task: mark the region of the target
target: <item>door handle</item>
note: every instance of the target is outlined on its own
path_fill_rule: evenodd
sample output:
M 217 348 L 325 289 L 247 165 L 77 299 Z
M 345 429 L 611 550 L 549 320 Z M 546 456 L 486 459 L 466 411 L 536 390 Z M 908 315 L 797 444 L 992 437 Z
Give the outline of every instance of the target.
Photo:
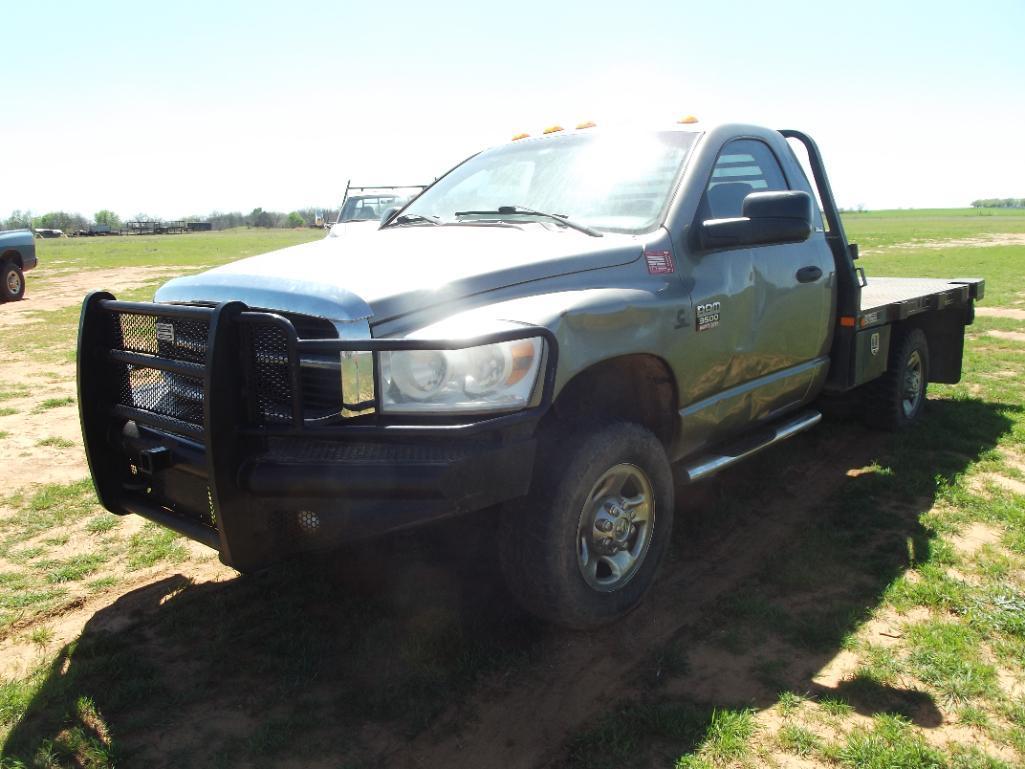
M 797 280 L 801 283 L 808 283 L 816 281 L 823 276 L 822 270 L 816 266 L 805 266 L 797 271 L 796 276 Z

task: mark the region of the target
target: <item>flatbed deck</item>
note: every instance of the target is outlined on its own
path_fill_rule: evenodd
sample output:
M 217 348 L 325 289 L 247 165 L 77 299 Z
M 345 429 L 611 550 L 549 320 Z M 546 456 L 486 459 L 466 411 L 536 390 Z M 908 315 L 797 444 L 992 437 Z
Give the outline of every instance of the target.
M 863 327 L 880 323 L 898 321 L 924 311 L 944 309 L 951 306 L 969 304 L 974 299 L 981 299 L 984 295 L 984 280 L 975 278 L 942 279 L 879 277 L 870 277 L 861 290 L 861 298 L 859 326 Z

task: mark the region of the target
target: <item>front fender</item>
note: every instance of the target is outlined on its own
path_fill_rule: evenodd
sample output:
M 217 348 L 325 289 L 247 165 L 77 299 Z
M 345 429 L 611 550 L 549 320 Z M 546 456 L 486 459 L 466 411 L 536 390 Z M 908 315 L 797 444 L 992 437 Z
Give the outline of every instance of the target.
M 680 328 L 689 327 L 690 299 L 677 284 L 661 284 L 656 291 L 638 287 L 580 289 L 519 298 L 472 309 L 447 317 L 444 322 L 445 327 L 465 329 L 468 336 L 477 334 L 495 324 L 508 323 L 542 326 L 553 332 L 558 340 L 560 353 L 555 386 L 555 397 L 574 376 L 601 361 L 632 354 L 649 354 L 662 358 L 670 355 L 681 341 Z

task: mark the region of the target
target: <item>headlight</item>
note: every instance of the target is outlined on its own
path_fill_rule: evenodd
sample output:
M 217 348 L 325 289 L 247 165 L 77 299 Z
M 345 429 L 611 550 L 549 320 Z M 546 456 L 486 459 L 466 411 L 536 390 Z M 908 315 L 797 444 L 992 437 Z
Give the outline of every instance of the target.
M 510 411 L 525 408 L 529 403 L 537 379 L 544 347 L 541 337 L 537 337 L 453 350 L 417 350 L 381 352 L 379 371 L 382 412 L 389 413 L 438 413 Z

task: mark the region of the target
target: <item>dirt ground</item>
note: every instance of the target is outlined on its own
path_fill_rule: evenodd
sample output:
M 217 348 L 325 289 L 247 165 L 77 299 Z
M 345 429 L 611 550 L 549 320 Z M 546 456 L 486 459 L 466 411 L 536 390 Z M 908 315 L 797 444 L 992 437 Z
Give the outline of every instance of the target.
M 181 272 L 179 267 L 125 267 L 121 268 L 83 271 L 56 268 L 48 270 L 41 284 L 30 271 L 27 275 L 25 298 L 19 302 L 0 305 L 0 330 L 37 322 L 33 314 L 42 311 L 56 310 L 80 304 L 85 294 L 96 289 L 109 290 L 117 294 L 144 286 Z
M 719 597 L 738 589 L 769 556 L 819 513 L 820 505 L 846 483 L 863 475 L 882 445 L 883 437 L 855 428 L 854 440 L 843 440 L 846 428 L 829 435 L 822 431 L 795 439 L 811 448 L 811 459 L 785 473 L 782 491 L 729 529 L 696 538 L 681 557 L 667 564 L 650 596 L 628 619 L 602 631 L 585 634 L 551 630 L 545 637 L 544 664 L 495 675 L 475 687 L 469 701 L 454 705 L 411 740 L 398 731 L 382 727 L 359 735 L 365 751 L 382 765 L 402 769 L 491 766 L 518 769 L 558 766 L 565 756 L 565 738 L 606 713 L 618 702 L 640 696 L 646 684 L 640 672 L 656 663 L 645 655 L 688 633 Z M 73 364 L 48 365 L 18 357 L 5 361 L 0 384 L 28 386 L 30 392 L 3 402 L 17 412 L 0 418 L 0 430 L 11 434 L 0 446 L 0 464 L 33 466 L 33 473 L 6 479 L 8 494 L 40 483 L 72 481 L 87 477 L 75 403 L 43 409 L 44 400 L 75 396 Z M 143 625 L 160 611 L 167 584 L 212 585 L 234 581 L 238 575 L 209 557 L 195 557 L 181 564 L 160 566 L 139 572 L 111 590 L 80 598 L 56 612 L 17 626 L 0 643 L 0 677 L 23 675 L 39 657 L 39 648 L 27 636 L 33 626 L 44 625 L 52 631 L 51 647 L 77 639 L 88 625 L 89 634 Z M 772 695 L 750 674 L 755 657 L 741 658 L 706 642 L 687 650 L 693 673 L 670 683 L 669 690 L 700 701 L 769 703 Z M 31 312 L 77 305 L 86 289 L 102 286 L 118 292 L 147 284 L 167 273 L 159 268 L 58 275 L 50 280 L 46 299 L 5 306 L 0 313 L 0 330 L 31 322 Z M 159 730 L 130 733 L 122 739 L 130 750 L 156 746 L 159 752 L 197 743 L 194 724 L 209 724 L 221 739 L 252 728 L 252 719 L 215 699 L 181 705 L 186 713 Z M 823 694 L 838 690 L 852 672 L 853 655 L 841 649 L 827 656 L 810 655 L 802 661 L 806 690 Z M 685 490 L 679 503 L 681 527 L 704 499 L 745 480 L 743 466 L 708 484 Z M 881 647 L 899 637 L 909 617 L 893 615 L 873 618 L 864 629 Z M 931 743 L 966 739 L 961 727 L 932 712 L 925 715 Z M 977 524 L 955 539 L 954 546 L 969 553 L 998 541 L 997 532 Z M 161 662 L 173 677 L 188 677 L 192 668 L 187 650 L 177 649 Z M 464 588 L 442 578 L 438 594 L 426 600 L 444 602 Z M 297 759 L 280 762 L 284 766 L 331 766 L 330 758 Z M 75 445 L 64 448 L 37 445 L 42 437 L 60 438 Z M 1021 492 L 1022 482 L 997 476 L 993 481 Z M 1008 308 L 979 308 L 1001 317 L 1015 317 Z M 1021 333 L 989 331 L 994 336 L 1022 341 Z M 419 579 L 416 563 L 406 564 L 411 584 Z M 768 720 L 776 717 L 768 706 L 759 717 Z M 196 544 L 193 554 L 210 554 Z M 417 583 L 418 596 L 427 589 Z
M 82 444 L 75 385 L 75 369 L 72 363 L 41 363 L 24 354 L 7 357 L 0 368 L 0 392 L 7 388 L 24 388 L 25 394 L 5 399 L 0 406 L 15 413 L 0 416 L 0 432 L 7 435 L 0 443 L 0 467 L 25 467 L 32 472 L 6 473 L 0 503 L 0 518 L 12 512 L 3 506 L 3 498 L 47 483 L 69 483 L 89 477 Z M 38 659 L 40 648 L 26 637 L 33 626 L 44 625 L 54 633 L 51 645 L 67 643 L 77 637 L 94 614 L 127 592 L 184 569 L 192 580 L 207 581 L 233 577 L 237 573 L 219 564 L 207 548 L 191 542 L 188 548 L 200 557 L 172 570 L 165 566 L 138 572 L 115 589 L 73 599 L 54 614 L 47 614 L 25 623 L 15 623 L 0 640 L 0 679 L 22 676 Z M 44 290 L 35 291 L 31 283 L 23 301 L 0 305 L 0 333 L 38 321 L 33 313 L 77 306 L 89 290 L 106 289 L 117 294 L 150 284 L 171 274 L 181 273 L 179 268 L 124 268 L 83 272 L 55 269 L 48 270 Z M 63 546 L 57 555 L 64 558 L 87 553 L 94 544 L 88 540 Z M 142 526 L 141 519 L 128 515 L 123 522 L 123 532 L 127 537 Z M 42 405 L 48 400 L 71 399 L 68 403 L 47 409 Z M 39 445 L 46 438 L 58 439 L 51 445 Z
M 502 767 L 506 769 L 533 769 L 560 764 L 567 736 L 607 712 L 616 702 L 640 694 L 650 683 L 644 673 L 654 664 L 646 655 L 689 630 L 719 597 L 738 588 L 763 562 L 764 558 L 786 543 L 803 524 L 813 519 L 821 503 L 874 458 L 882 439 L 859 429 L 857 442 L 829 440 L 825 435 L 801 437 L 815 446 L 815 458 L 788 474 L 784 491 L 737 525 L 708 537 L 699 535 L 681 558 L 665 566 L 651 595 L 628 619 L 599 632 L 580 633 L 552 630 L 546 638 L 543 665 L 492 677 L 476 687 L 470 700 L 454 705 L 412 740 L 387 727 L 360 734 L 364 753 L 395 769 L 458 767 Z M 236 579 L 234 571 L 210 562 L 152 569 L 105 595 L 95 596 L 41 621 L 55 630 L 55 644 L 76 638 L 88 624 L 87 634 L 144 625 L 161 611 L 163 582 L 197 586 Z M 708 643 L 688 649 L 687 656 L 695 674 L 671 683 L 670 694 L 684 686 L 688 697 L 711 702 L 772 701 L 769 692 L 753 682 L 747 661 Z M 158 754 L 196 744 L 195 724 L 207 724 L 219 742 L 254 729 L 255 721 L 218 697 L 186 705 L 186 712 L 162 727 L 158 736 L 149 730 L 121 738 L 128 750 L 155 749 Z M 389 565 L 407 573 L 407 577 L 391 575 L 417 594 L 417 609 L 428 618 L 451 603 L 466 600 L 459 576 L 439 574 L 439 564 L 408 562 Z M 711 484 L 689 489 L 679 503 L 678 526 L 685 526 L 688 515 L 733 483 L 744 482 L 745 468 L 739 467 Z M 806 687 L 827 692 L 836 687 L 846 670 L 841 659 L 808 658 Z M 7 670 L 27 665 L 39 652 L 25 636 L 26 626 L 0 646 Z M 188 650 L 157 651 L 173 680 L 193 675 Z M 486 592 L 473 598 L 485 614 L 489 603 L 509 600 L 506 595 Z M 296 759 L 280 765 L 300 767 L 334 766 L 330 761 Z M 882 625 L 880 632 L 891 632 L 896 620 Z M 382 589 L 373 585 L 357 585 L 356 589 Z
M 822 449 L 818 458 L 788 479 L 787 490 L 759 511 L 758 520 L 732 529 L 715 542 L 697 543 L 689 556 L 664 568 L 651 595 L 629 618 L 598 634 L 563 634 L 544 670 L 527 680 L 506 682 L 486 688 L 464 709 L 476 715 L 471 723 L 442 721 L 409 744 L 402 744 L 387 755 L 386 765 L 403 768 L 464 766 L 469 767 L 501 766 L 507 769 L 531 769 L 550 765 L 561 757 L 565 738 L 624 698 L 640 695 L 644 682 L 637 672 L 646 662 L 636 651 L 657 649 L 699 620 L 703 612 L 721 596 L 742 584 L 770 553 L 779 548 L 802 522 L 812 518 L 820 504 L 844 482 L 850 469 L 869 463 L 881 442 L 870 437 L 854 448 L 835 442 L 815 442 Z M 693 674 L 677 682 L 693 700 L 715 702 L 747 702 L 766 694 L 753 689 L 749 672 L 734 655 L 709 644 L 687 650 Z M 738 468 L 715 483 L 729 485 L 746 471 Z M 679 508 L 684 515 L 702 500 L 684 498 Z M 697 493 L 716 495 L 715 485 Z M 809 669 L 809 683 L 822 671 Z M 462 719 L 456 712 L 449 719 Z

